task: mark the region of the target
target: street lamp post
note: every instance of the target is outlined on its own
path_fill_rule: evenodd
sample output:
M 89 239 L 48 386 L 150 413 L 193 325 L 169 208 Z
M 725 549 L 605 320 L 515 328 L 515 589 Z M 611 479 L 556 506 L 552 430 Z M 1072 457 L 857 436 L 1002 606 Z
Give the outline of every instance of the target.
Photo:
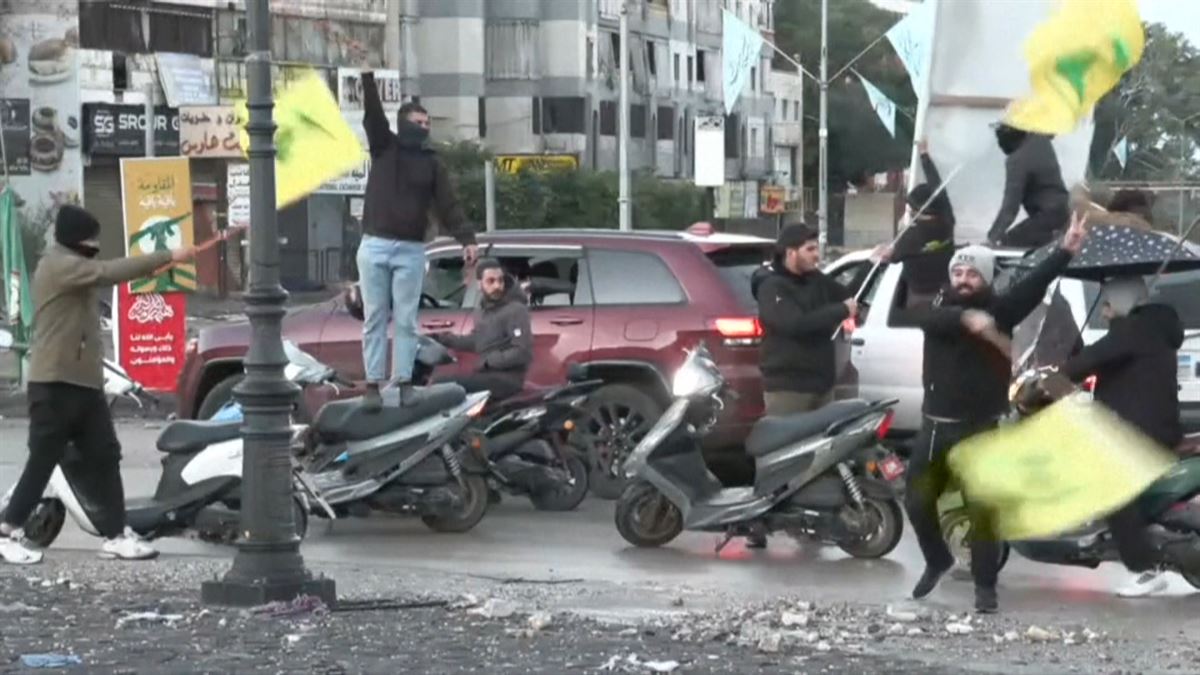
M 281 340 L 281 325 L 287 293 L 280 284 L 274 165 L 275 157 L 271 67 L 269 0 L 247 0 L 247 15 L 251 49 L 247 57 L 249 158 L 251 190 L 250 271 L 246 305 L 252 336 L 245 362 L 245 378 L 233 393 L 244 410 L 243 439 L 243 482 L 240 509 L 241 530 L 232 567 L 222 578 L 202 584 L 202 601 L 217 605 L 252 606 L 309 595 L 319 597 L 331 606 L 335 601 L 334 580 L 310 574 L 299 551 L 293 496 L 290 449 L 290 415 L 297 388 L 283 376 L 287 360 Z

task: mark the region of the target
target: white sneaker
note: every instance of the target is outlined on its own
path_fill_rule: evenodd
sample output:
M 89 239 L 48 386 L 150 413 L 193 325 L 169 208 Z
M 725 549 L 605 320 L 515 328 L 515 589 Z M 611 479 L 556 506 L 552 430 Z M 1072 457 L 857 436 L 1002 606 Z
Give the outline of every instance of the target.
M 0 556 L 6 563 L 18 565 L 30 565 L 42 562 L 43 558 L 43 553 L 32 546 L 25 537 L 23 530 L 17 529 L 7 536 L 0 536 Z
M 105 540 L 100 549 L 99 556 L 104 559 L 135 560 L 147 560 L 155 558 L 159 555 L 158 550 L 144 541 L 130 528 L 126 527 L 124 533 L 119 537 Z
M 1166 590 L 1169 584 L 1168 580 L 1163 572 L 1155 570 L 1139 574 L 1122 587 L 1117 590 L 1117 596 L 1125 598 L 1132 598 L 1143 597 Z

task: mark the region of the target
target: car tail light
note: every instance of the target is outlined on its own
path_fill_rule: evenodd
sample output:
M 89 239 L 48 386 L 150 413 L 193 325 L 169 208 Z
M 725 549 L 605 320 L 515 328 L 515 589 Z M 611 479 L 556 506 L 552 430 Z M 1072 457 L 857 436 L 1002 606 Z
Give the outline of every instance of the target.
M 889 409 L 885 415 L 884 418 L 876 430 L 876 435 L 879 440 L 884 440 L 890 430 L 894 420 L 895 414 L 894 410 Z
M 1090 393 L 1095 391 L 1095 388 L 1098 381 L 1097 377 L 1093 375 L 1086 378 L 1082 384 L 1082 389 L 1085 391 Z
M 728 318 L 718 318 L 711 321 L 711 328 L 720 335 L 725 346 L 749 346 L 757 344 L 763 335 L 762 325 L 756 317 L 730 317 Z

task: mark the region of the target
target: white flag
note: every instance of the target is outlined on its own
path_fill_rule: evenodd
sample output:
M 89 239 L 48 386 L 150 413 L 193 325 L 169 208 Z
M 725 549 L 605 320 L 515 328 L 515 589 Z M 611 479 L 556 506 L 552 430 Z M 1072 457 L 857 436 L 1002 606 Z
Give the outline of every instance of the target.
M 751 75 L 751 69 L 761 64 L 761 53 L 764 40 L 758 31 L 727 10 L 723 14 L 723 35 L 722 58 L 724 107 L 726 114 L 730 114 L 735 104 Z
M 908 15 L 891 28 L 886 34 L 909 74 L 911 83 L 918 97 L 922 96 L 925 90 L 925 79 L 928 75 L 932 55 L 935 0 L 925 0 L 910 11 Z
M 1123 171 L 1125 169 L 1128 155 L 1128 141 L 1127 137 L 1123 137 L 1113 146 L 1113 151 Z
M 895 137 L 895 129 L 896 107 L 894 103 L 877 88 L 860 74 L 856 73 L 866 91 L 869 101 L 885 127 L 893 138 Z

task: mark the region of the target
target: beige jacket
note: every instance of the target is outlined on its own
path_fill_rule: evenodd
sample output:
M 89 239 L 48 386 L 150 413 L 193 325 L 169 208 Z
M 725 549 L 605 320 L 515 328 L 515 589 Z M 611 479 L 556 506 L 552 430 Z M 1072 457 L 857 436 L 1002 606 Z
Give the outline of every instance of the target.
M 54 243 L 38 263 L 32 286 L 35 310 L 29 381 L 42 383 L 59 382 L 97 389 L 103 389 L 103 359 L 104 349 L 100 333 L 100 320 L 94 289 L 148 276 L 155 270 L 171 261 L 171 252 L 158 252 L 142 256 L 100 261 L 84 257 L 65 247 Z

